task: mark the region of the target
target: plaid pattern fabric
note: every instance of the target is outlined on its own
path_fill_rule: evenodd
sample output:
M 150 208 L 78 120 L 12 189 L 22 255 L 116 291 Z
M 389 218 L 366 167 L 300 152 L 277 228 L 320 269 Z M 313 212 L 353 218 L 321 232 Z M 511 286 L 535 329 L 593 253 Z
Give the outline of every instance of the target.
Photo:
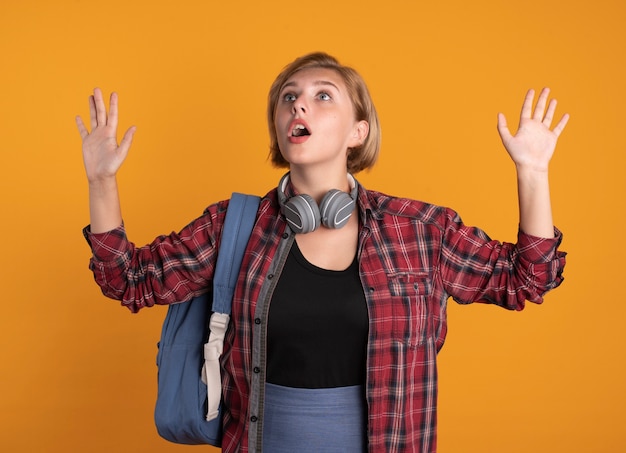
M 367 364 L 368 440 L 370 452 L 434 452 L 436 447 L 437 368 L 436 357 L 444 342 L 447 330 L 446 305 L 450 297 L 463 304 L 479 301 L 498 305 L 511 310 L 522 310 L 526 300 L 541 304 L 543 294 L 561 283 L 566 254 L 556 250 L 563 236 L 555 228 L 555 239 L 538 238 L 519 233 L 517 244 L 494 242 L 481 230 L 465 226 L 453 210 L 411 200 L 391 197 L 359 187 L 360 236 L 358 256 L 361 279 L 368 306 L 370 325 Z M 280 214 L 275 190 L 263 199 L 245 257 L 233 305 L 233 314 L 222 359 L 226 408 L 223 450 L 227 452 L 260 451 L 263 416 L 263 385 L 265 356 L 264 325 L 272 292 L 293 237 Z M 96 236 L 85 229 L 85 235 L 93 250 L 90 266 L 104 294 L 119 300 L 133 312 L 147 306 L 184 301 L 206 290 L 210 284 L 227 201 L 209 206 L 204 214 L 179 232 L 157 238 L 152 244 L 139 248 L 127 241 L 123 227 Z

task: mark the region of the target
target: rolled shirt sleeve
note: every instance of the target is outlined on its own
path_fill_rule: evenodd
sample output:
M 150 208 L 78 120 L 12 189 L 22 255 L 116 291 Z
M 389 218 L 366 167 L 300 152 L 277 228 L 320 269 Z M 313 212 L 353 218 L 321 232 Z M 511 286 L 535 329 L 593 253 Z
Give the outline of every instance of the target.
M 441 262 L 442 276 L 446 290 L 457 302 L 464 304 L 475 302 L 491 303 L 513 310 L 522 310 L 525 306 L 525 302 L 542 303 L 544 294 L 548 291 L 560 285 L 563 280 L 563 272 L 566 254 L 558 250 L 563 234 L 555 227 L 555 238 L 542 238 L 529 235 L 518 229 L 517 244 L 492 240 L 480 229 L 463 225 L 459 217 L 454 214 L 446 228 Z
M 519 229 L 518 236 L 517 249 L 519 253 L 519 259 L 522 268 L 528 269 L 527 278 L 529 278 L 528 286 L 536 289 L 535 295 L 527 300 L 536 303 L 541 303 L 545 293 L 559 286 L 564 279 L 563 275 L 566 259 L 566 253 L 558 250 L 563 238 L 561 231 L 554 227 L 554 238 L 544 238 L 528 235 Z
M 92 250 L 89 266 L 97 283 L 105 296 L 118 300 L 133 312 L 138 312 L 141 308 L 158 304 L 166 304 L 184 302 L 209 290 L 212 279 L 220 233 L 226 205 L 223 203 L 210 206 L 201 217 L 197 218 L 180 231 L 160 236 L 148 245 L 137 247 L 128 238 L 123 224 L 111 231 L 95 234 L 91 232 L 89 226 L 84 228 L 83 233 Z

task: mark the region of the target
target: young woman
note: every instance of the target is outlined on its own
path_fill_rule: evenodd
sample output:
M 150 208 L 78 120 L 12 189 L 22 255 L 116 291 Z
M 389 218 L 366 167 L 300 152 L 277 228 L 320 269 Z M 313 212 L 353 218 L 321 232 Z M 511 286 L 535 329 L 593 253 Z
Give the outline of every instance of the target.
M 500 136 L 517 169 L 520 214 L 518 244 L 495 242 L 479 229 L 464 225 L 455 211 L 413 200 L 397 198 L 363 188 L 352 175 L 375 164 L 379 149 L 379 128 L 376 112 L 363 79 L 328 54 L 316 53 L 298 58 L 281 72 L 270 89 L 268 112 L 272 163 L 290 170 L 262 200 L 242 267 L 222 359 L 225 409 L 223 450 L 229 452 L 360 451 L 435 452 L 436 444 L 437 355 L 447 334 L 446 305 L 450 297 L 463 304 L 479 301 L 521 311 L 526 300 L 539 303 L 544 293 L 560 284 L 566 255 L 557 250 L 562 234 L 553 226 L 547 168 L 558 139 L 568 120 L 567 114 L 552 128 L 556 103 L 544 88 L 533 110 L 534 91 L 529 91 L 523 104 L 518 132 L 512 135 L 502 114 L 497 121 Z M 188 300 L 210 288 L 227 202 L 215 203 L 178 233 L 160 237 L 140 249 L 127 240 L 123 226 L 115 176 L 128 151 L 135 129 L 131 127 L 117 145 L 117 95 L 111 94 L 109 114 L 99 88 L 90 98 L 91 133 L 77 117 L 89 187 L 91 224 L 84 232 L 94 254 L 89 264 L 104 293 L 136 312 L 142 307 Z

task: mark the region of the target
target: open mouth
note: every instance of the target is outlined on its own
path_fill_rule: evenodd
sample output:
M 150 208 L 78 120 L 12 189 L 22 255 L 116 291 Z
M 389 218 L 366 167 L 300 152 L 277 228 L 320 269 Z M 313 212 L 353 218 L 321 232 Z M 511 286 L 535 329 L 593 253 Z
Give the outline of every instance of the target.
M 309 130 L 302 124 L 296 124 L 293 128 L 291 132 L 291 137 L 296 137 L 309 136 L 310 134 Z

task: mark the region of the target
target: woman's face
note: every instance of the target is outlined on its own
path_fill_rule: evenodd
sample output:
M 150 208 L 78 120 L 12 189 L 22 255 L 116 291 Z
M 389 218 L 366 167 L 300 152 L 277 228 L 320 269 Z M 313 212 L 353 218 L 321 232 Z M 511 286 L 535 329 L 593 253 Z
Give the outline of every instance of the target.
M 342 78 L 334 69 L 312 68 L 298 71 L 284 84 L 278 97 L 275 118 L 275 124 L 278 143 L 282 155 L 290 165 L 318 165 L 322 164 L 341 165 L 344 170 L 346 168 L 348 148 L 358 146 L 366 138 L 368 127 L 366 121 L 356 121 L 352 101 Z

